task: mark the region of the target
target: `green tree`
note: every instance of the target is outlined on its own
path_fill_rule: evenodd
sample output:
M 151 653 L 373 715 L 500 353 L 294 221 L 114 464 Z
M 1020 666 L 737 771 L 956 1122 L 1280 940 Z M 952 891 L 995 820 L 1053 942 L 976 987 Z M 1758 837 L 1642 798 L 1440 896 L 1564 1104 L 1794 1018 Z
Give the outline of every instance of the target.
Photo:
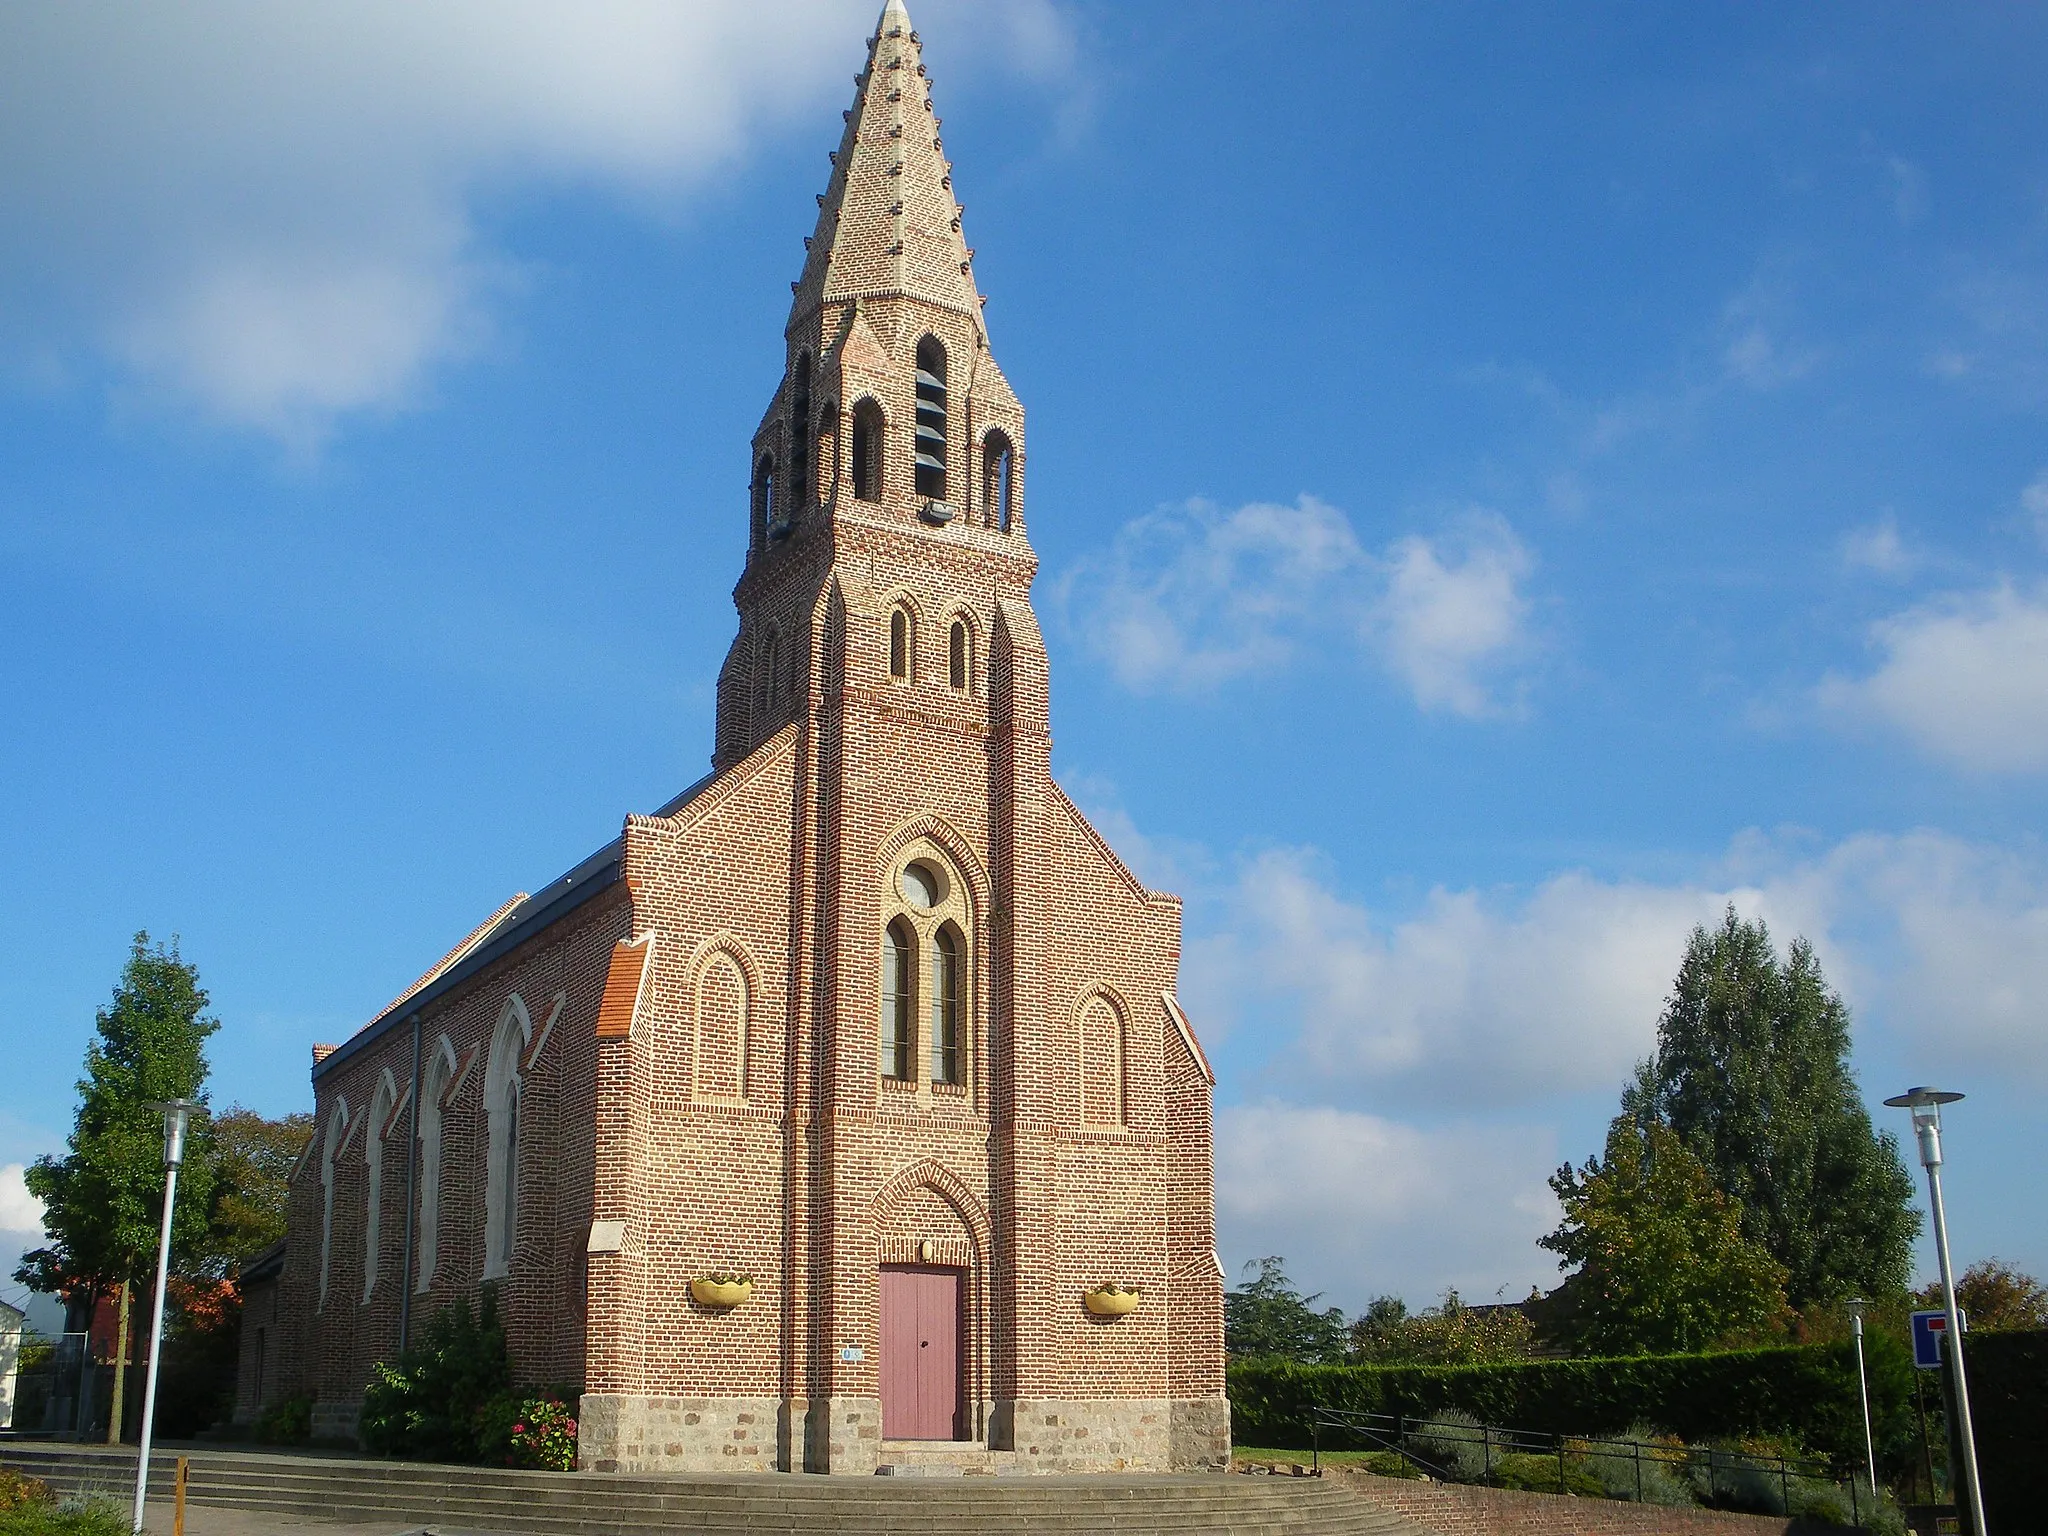
M 97 1013 L 97 1038 L 88 1046 L 73 1129 L 64 1156 L 39 1158 L 25 1173 L 25 1184 L 43 1203 L 48 1244 L 25 1255 L 14 1277 L 32 1289 L 45 1292 L 82 1291 L 88 1300 L 152 1276 L 163 1205 L 163 1116 L 152 1104 L 179 1097 L 205 1102 L 205 1041 L 218 1028 L 195 968 L 181 959 L 176 945 L 151 947 L 147 933 L 138 933 L 110 1004 Z M 203 1117 L 195 1117 L 180 1180 L 173 1229 L 173 1258 L 186 1258 L 206 1247 L 214 1186 L 212 1134 Z
M 1351 1358 L 1365 1363 L 1465 1365 L 1488 1364 L 1528 1358 L 1534 1346 L 1534 1326 L 1522 1310 L 1513 1306 L 1468 1306 L 1455 1289 L 1449 1289 L 1438 1306 L 1411 1315 L 1400 1297 L 1376 1297 L 1349 1329 Z
M 193 1277 L 227 1278 L 239 1263 L 259 1253 L 285 1235 L 289 1174 L 313 1135 L 313 1117 L 303 1112 L 272 1120 L 244 1107 L 234 1106 L 211 1119 L 213 1196 L 207 1239 L 188 1268 Z
M 1271 1255 L 1246 1264 L 1246 1274 L 1257 1273 L 1242 1287 L 1224 1294 L 1225 1343 L 1227 1352 L 1234 1357 L 1280 1357 L 1311 1363 L 1340 1362 L 1345 1354 L 1346 1326 L 1342 1312 L 1334 1307 L 1318 1312 L 1313 1305 L 1321 1295 L 1301 1296 L 1284 1274 L 1284 1259 Z
M 1718 929 L 1695 928 L 1658 1028 L 1658 1046 L 1623 1097 L 1623 1112 L 1641 1125 L 1670 1127 L 1741 1210 L 1745 1233 L 1786 1268 L 1788 1297 L 1793 1307 L 1902 1292 L 1920 1222 L 1911 1181 L 1892 1133 L 1875 1133 L 1848 1063 L 1851 1020 L 1843 1001 L 1829 989 L 1810 944 L 1798 938 L 1781 964 L 1765 924 L 1743 922 L 1731 905 Z
M 1715 1186 L 1709 1171 L 1673 1132 L 1658 1123 L 1642 1126 L 1622 1115 L 1610 1127 L 1603 1159 L 1593 1158 L 1577 1171 L 1566 1163 L 1549 1180 L 1565 1211 L 1561 1226 L 1539 1242 L 1576 1269 L 1566 1284 L 1574 1291 L 1571 1323 L 1579 1346 L 1591 1352 L 1613 1354 L 1697 1352 L 1731 1336 L 1777 1327 L 1786 1313 L 1785 1269 L 1744 1233 L 1739 1205 Z
M 2048 1288 L 2033 1276 L 1993 1257 L 1974 1263 L 1956 1280 L 1957 1300 L 1971 1332 L 2027 1331 L 2048 1329 Z M 1929 1310 L 1944 1306 L 1943 1292 L 1938 1280 L 1912 1295 L 1912 1306 Z

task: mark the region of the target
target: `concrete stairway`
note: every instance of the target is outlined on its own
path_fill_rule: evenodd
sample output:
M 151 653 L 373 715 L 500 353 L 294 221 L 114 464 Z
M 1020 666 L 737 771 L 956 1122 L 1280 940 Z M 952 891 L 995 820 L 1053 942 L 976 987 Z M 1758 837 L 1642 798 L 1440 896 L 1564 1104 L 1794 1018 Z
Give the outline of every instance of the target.
M 1331 1480 L 1225 1475 L 1045 1477 L 847 1478 L 769 1474 L 649 1476 L 520 1472 L 319 1455 L 191 1449 L 188 1499 L 196 1504 L 306 1519 L 389 1524 L 396 1530 L 432 1525 L 451 1530 L 601 1536 L 671 1531 L 703 1536 L 763 1536 L 770 1532 L 849 1536 L 942 1536 L 955 1532 L 984 1536 L 1187 1536 L 1226 1532 L 1243 1536 L 1423 1536 L 1418 1527 L 1376 1508 Z M 44 1480 L 63 1493 L 102 1493 L 125 1500 L 132 1489 L 133 1452 L 13 1440 L 0 1441 L 0 1464 Z M 151 1498 L 169 1497 L 175 1451 L 152 1457 Z

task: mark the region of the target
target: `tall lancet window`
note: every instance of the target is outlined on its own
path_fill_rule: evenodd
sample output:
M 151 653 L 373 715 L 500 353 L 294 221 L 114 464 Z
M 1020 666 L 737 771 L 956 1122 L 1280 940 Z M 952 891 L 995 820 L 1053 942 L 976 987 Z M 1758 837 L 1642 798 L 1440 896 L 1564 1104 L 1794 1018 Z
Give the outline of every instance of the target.
M 532 1023 L 522 1000 L 516 995 L 507 1002 L 492 1040 L 485 1079 L 486 1136 L 485 1243 L 484 1280 L 498 1279 L 509 1273 L 516 1251 L 520 1193 L 520 1149 L 523 1102 L 522 1058 L 532 1039 Z
M 910 1076 L 913 980 L 915 972 L 915 944 L 909 925 L 900 919 L 890 923 L 885 933 L 880 1040 L 880 1072 L 885 1077 L 902 1081 Z
M 854 407 L 852 427 L 852 470 L 855 498 L 860 501 L 873 503 L 882 501 L 884 492 L 884 467 L 883 446 L 885 422 L 879 403 L 870 398 L 859 401 Z
M 791 442 L 788 505 L 793 514 L 809 502 L 807 478 L 811 461 L 810 433 L 811 413 L 811 359 L 807 351 L 799 354 L 795 368 L 790 423 Z
M 757 464 L 752 488 L 753 542 L 756 549 L 764 548 L 776 521 L 782 514 L 778 504 L 773 456 L 763 455 Z
M 954 1084 L 960 1081 L 959 1044 L 962 940 L 951 923 L 940 928 L 934 939 L 931 973 L 930 1010 L 930 1078 L 933 1083 Z
M 920 496 L 943 501 L 947 494 L 947 365 L 944 347 L 936 338 L 928 336 L 919 342 L 916 353 L 915 491 Z
M 982 515 L 987 526 L 1006 532 L 1011 529 L 1014 495 L 1014 450 L 1007 436 L 999 431 L 991 431 L 984 440 L 983 456 Z

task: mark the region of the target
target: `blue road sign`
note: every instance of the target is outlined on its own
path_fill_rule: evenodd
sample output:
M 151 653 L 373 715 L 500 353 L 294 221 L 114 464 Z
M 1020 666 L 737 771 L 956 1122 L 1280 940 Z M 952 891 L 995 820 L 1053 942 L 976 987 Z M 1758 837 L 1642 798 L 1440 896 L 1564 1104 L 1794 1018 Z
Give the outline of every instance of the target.
M 1915 1311 L 1910 1314 L 1914 1367 L 1925 1370 L 1939 1369 L 1942 1365 L 1940 1340 L 1947 1329 L 1947 1317 L 1945 1311 Z M 1963 1326 L 1967 1332 L 1967 1318 L 1963 1317 Z

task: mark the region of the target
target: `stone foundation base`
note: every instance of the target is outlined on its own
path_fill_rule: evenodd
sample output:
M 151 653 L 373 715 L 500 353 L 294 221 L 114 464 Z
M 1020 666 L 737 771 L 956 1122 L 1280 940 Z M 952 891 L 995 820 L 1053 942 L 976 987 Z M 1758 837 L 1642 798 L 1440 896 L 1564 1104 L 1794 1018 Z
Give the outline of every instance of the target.
M 578 1410 L 578 1465 L 581 1470 L 604 1472 L 651 1472 L 774 1471 L 781 1466 L 779 1398 L 695 1398 L 584 1394 Z
M 312 1405 L 310 1416 L 310 1438 L 314 1443 L 357 1445 L 359 1436 L 361 1402 L 319 1401 Z
M 1228 1471 L 1230 1466 L 1232 1421 L 1228 1398 L 1213 1398 L 1172 1401 L 1170 1417 L 1170 1467 L 1177 1471 Z
M 1069 1473 L 1166 1470 L 1171 1464 L 1172 1404 L 1166 1400 L 1132 1399 L 1019 1399 L 999 1404 L 997 1418 L 1023 1470 L 1036 1473 Z
M 815 1399 L 661 1397 L 592 1393 L 580 1399 L 578 1467 L 595 1472 L 803 1471 L 854 1476 L 873 1475 L 884 1462 L 879 1399 L 846 1396 Z M 1004 1452 L 1006 1468 L 1028 1474 L 1227 1469 L 1230 1455 L 1230 1411 L 1223 1398 L 1185 1400 L 1113 1399 L 1017 1399 L 983 1405 L 986 1439 L 961 1442 L 961 1449 Z

